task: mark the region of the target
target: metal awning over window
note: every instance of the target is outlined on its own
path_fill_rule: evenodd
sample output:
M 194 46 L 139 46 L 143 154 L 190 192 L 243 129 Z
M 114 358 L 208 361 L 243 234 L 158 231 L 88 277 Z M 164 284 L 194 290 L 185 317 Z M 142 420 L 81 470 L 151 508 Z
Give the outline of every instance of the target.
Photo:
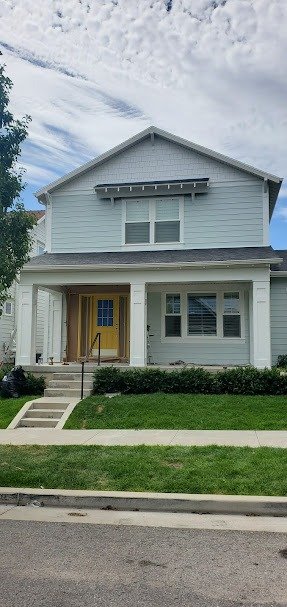
M 110 199 L 131 197 L 150 196 L 176 195 L 183 194 L 202 193 L 206 192 L 209 184 L 209 178 L 198 178 L 196 179 L 170 180 L 145 182 L 124 183 L 102 184 L 97 184 L 94 189 L 100 198 Z

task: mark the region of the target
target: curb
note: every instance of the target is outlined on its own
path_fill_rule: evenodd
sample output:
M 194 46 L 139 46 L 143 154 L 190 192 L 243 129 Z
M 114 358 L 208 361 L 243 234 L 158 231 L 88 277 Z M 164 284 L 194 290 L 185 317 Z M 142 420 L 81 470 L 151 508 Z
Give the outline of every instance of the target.
M 231 514 L 255 516 L 269 516 L 282 517 L 287 516 L 287 497 L 219 495 L 154 493 L 93 491 L 36 489 L 22 488 L 0 488 L 0 504 L 19 506 L 39 506 L 65 508 L 129 511 L 182 513 L 217 514 Z

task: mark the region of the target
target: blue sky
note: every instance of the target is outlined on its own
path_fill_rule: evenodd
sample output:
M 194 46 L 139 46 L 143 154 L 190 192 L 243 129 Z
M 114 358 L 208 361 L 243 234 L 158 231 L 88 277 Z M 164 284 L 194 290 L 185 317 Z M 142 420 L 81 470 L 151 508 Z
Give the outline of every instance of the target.
M 152 124 L 237 159 L 283 177 L 287 177 L 287 85 L 285 61 L 287 54 L 287 0 L 185 0 L 75 0 L 48 0 L 35 4 L 34 0 L 0 0 L 1 39 L 0 44 L 7 70 L 14 83 L 11 105 L 16 115 L 31 114 L 32 118 L 28 140 L 23 148 L 22 163 L 26 169 L 27 187 L 23 197 L 27 208 L 37 208 L 37 202 L 33 196 L 35 190 Z M 284 184 L 271 224 L 271 244 L 277 248 L 287 248 L 287 188 Z

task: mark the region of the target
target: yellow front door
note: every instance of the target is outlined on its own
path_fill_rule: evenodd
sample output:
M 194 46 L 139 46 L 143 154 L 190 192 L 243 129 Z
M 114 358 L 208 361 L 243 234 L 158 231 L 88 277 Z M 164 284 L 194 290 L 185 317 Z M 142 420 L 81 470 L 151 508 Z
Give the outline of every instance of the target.
M 101 357 L 113 358 L 119 356 L 119 296 L 114 294 L 93 295 L 93 300 L 91 320 L 91 332 L 92 342 L 93 342 L 97 333 L 101 333 Z M 92 356 L 97 356 L 98 350 L 98 340 L 94 345 L 92 352 Z

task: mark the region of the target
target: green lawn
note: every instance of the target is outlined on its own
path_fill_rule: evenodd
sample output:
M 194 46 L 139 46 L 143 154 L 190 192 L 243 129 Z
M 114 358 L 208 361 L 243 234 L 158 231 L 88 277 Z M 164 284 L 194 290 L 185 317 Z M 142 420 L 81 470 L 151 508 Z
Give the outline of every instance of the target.
M 7 428 L 7 427 L 25 403 L 39 397 L 29 396 L 25 396 L 18 398 L 12 398 L 8 399 L 0 397 L 0 429 Z
M 79 403 L 75 408 L 66 423 L 65 428 L 76 429 L 110 428 L 111 429 L 120 428 L 197 429 L 244 429 L 267 430 L 282 430 L 287 429 L 287 396 L 259 396 L 172 394 L 157 393 L 144 395 L 126 395 L 115 397 L 110 399 L 101 395 L 88 397 Z
M 82 489 L 197 493 L 271 495 L 287 495 L 287 451 L 283 449 L 260 448 L 208 447 L 153 447 L 147 446 L 129 447 L 79 446 L 37 446 L 0 446 L 0 486 Z

